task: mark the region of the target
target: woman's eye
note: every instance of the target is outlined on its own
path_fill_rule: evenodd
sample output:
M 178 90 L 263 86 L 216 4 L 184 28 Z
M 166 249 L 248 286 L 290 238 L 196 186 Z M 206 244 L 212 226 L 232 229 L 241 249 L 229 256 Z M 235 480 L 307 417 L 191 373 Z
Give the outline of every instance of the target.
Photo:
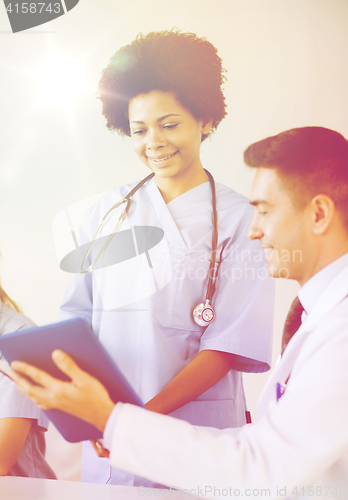
M 164 125 L 163 129 L 164 128 L 167 129 L 173 129 L 179 124 L 167 124 L 169 125 Z
M 141 129 L 137 130 L 132 131 L 132 134 L 135 135 L 141 135 L 145 133 L 145 130 Z

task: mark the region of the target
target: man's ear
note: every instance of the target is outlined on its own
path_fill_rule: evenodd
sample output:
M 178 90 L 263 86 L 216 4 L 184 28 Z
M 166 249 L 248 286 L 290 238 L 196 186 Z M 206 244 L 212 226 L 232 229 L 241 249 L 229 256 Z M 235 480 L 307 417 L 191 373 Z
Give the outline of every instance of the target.
M 327 230 L 330 225 L 332 220 L 335 213 L 335 205 L 332 199 L 328 196 L 323 194 L 319 194 L 314 197 L 311 201 L 311 205 L 313 218 L 313 224 L 312 228 L 313 234 L 320 235 L 327 231 Z

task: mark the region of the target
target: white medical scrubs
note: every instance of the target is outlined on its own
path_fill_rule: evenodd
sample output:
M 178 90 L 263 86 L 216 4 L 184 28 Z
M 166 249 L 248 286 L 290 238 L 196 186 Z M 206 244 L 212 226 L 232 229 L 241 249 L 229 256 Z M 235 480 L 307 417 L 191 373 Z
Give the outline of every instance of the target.
M 130 210 L 121 230 L 133 230 L 138 226 L 155 226 L 163 229 L 165 235 L 160 242 L 148 251 L 113 265 L 99 269 L 87 274 L 72 274 L 61 309 L 61 320 L 77 316 L 85 318 L 145 404 L 157 394 L 202 350 L 217 350 L 236 354 L 234 369 L 197 399 L 170 414 L 193 424 L 223 428 L 244 425 L 246 408 L 242 382 L 242 372 L 263 372 L 270 369 L 274 294 L 274 285 L 268 274 L 259 245 L 247 239 L 247 231 L 254 212 L 246 198 L 227 187 L 217 183 L 218 236 L 217 261 L 221 260 L 213 303 L 217 316 L 205 331 L 193 321 L 192 308 L 205 300 L 212 243 L 212 202 L 211 187 L 207 181 L 166 204 L 152 179 L 134 195 Z M 108 459 L 98 458 L 88 442 L 84 448 L 82 480 L 116 484 L 143 485 L 154 484 L 110 467 Z M 79 246 L 92 240 L 103 217 L 118 200 L 126 195 L 135 183 L 107 193 L 87 212 L 81 225 L 78 240 Z M 112 211 L 100 235 L 111 234 L 122 208 Z M 91 258 L 84 267 L 98 256 L 96 250 Z
M 33 419 L 32 424 L 27 437 L 17 461 L 11 471 L 16 476 L 55 479 L 57 478 L 51 468 L 45 459 L 45 440 L 44 433 L 47 429 L 49 421 L 42 411 L 31 401 L 16 389 L 16 384 L 6 376 L 0 372 L 0 418 L 22 418 Z M 10 333 L 35 326 L 30 320 L 11 307 L 0 302 L 0 335 Z

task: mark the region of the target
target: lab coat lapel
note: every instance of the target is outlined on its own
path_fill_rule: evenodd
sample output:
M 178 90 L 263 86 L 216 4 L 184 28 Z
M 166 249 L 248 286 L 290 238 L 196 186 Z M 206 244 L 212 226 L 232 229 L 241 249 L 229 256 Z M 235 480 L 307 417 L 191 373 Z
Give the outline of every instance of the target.
M 257 421 L 264 415 L 268 413 L 269 409 L 269 405 L 272 405 L 276 403 L 276 385 L 279 383 L 284 386 L 287 382 L 296 359 L 310 332 L 302 326 L 292 338 L 285 350 L 283 356 L 278 358 L 277 364 L 272 371 L 262 391 L 261 392 L 257 407 Z
M 320 296 L 309 313 L 299 329 L 291 339 L 284 353 L 283 358 L 288 364 L 292 359 L 296 359 L 299 350 L 308 334 L 317 326 L 326 315 L 348 295 L 348 265 L 334 279 Z
M 181 235 L 180 231 L 175 222 L 156 184 L 154 179 L 151 179 L 146 186 L 146 190 L 149 197 L 149 200 L 158 219 L 160 224 L 164 231 L 170 247 L 174 248 L 179 247 L 186 247 L 185 242 Z
M 290 375 L 295 362 L 306 340 L 315 327 L 319 324 L 324 317 L 334 309 L 348 294 L 348 265 L 336 277 L 330 284 L 314 305 L 312 309 L 299 329 L 291 339 L 282 357 L 272 372 L 260 396 L 257 413 L 258 418 L 267 412 L 268 405 L 275 402 L 276 388 L 276 383 L 285 384 Z

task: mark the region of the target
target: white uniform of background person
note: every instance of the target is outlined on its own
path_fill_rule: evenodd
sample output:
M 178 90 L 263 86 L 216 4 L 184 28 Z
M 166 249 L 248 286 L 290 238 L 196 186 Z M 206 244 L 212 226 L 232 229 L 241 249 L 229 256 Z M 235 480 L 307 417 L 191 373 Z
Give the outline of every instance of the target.
M 268 274 L 259 245 L 247 239 L 247 231 L 254 212 L 245 197 L 220 184 L 216 183 L 218 218 L 218 259 L 223 249 L 223 256 L 213 302 L 217 316 L 202 336 L 202 328 L 193 321 L 192 309 L 205 300 L 212 239 L 212 204 L 210 183 L 206 182 L 181 195 L 166 205 L 153 179 L 134 195 L 129 214 L 121 229 L 126 230 L 133 226 L 158 226 L 164 230 L 164 239 L 149 252 L 152 269 L 144 253 L 125 262 L 84 274 L 73 274 L 62 305 L 61 320 L 76 316 L 84 317 L 93 328 L 134 389 L 145 403 L 158 393 L 203 349 L 217 350 L 237 354 L 235 369 L 197 399 L 170 414 L 195 424 L 222 428 L 240 426 L 245 423 L 245 403 L 241 372 L 264 372 L 270 368 L 274 294 L 274 285 Z M 89 443 L 85 443 L 83 461 L 82 479 L 86 481 L 128 484 L 152 484 L 111 468 L 107 458 L 98 458 Z M 106 193 L 87 213 L 80 228 L 79 245 L 91 241 L 105 213 L 136 184 L 132 184 Z M 112 213 L 101 234 L 111 234 L 123 207 Z
M 47 429 L 48 423 L 48 419 L 38 407 L 18 390 L 13 382 L 6 376 L 0 372 L 0 419 L 5 418 L 25 418 L 34 420 L 15 466 L 11 470 L 14 475 L 18 476 L 42 478 L 55 479 L 55 475 L 45 459 L 45 440 L 44 433 Z M 10 306 L 0 302 L 0 335 L 36 326 L 30 320 Z
M 299 297 L 307 314 L 300 328 L 291 339 L 282 358 L 273 371 L 261 395 L 258 408 L 257 422 L 239 429 L 218 430 L 197 428 L 184 423 L 128 405 L 117 404 L 109 419 L 104 434 L 104 445 L 111 450 L 111 462 L 115 465 L 146 476 L 164 484 L 191 490 L 196 495 L 198 486 L 206 498 L 238 496 L 249 496 L 267 498 L 292 498 L 296 496 L 323 499 L 342 499 L 348 496 L 348 327 L 348 253 L 314 275 L 299 291 Z M 290 374 L 284 395 L 276 402 L 276 383 L 284 385 Z M 270 489 L 270 493 L 262 492 L 262 488 Z

